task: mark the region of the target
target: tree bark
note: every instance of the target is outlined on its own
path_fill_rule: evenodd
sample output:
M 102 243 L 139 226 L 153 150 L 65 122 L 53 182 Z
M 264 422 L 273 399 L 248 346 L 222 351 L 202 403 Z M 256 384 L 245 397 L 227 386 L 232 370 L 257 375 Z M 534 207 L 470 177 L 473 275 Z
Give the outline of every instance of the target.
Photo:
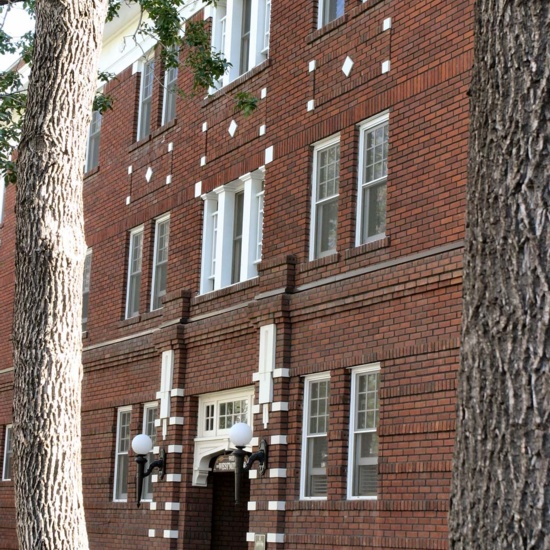
M 39 0 L 36 4 L 36 25 L 32 67 L 28 90 L 26 114 L 19 151 L 16 199 L 16 288 L 13 331 L 14 363 L 14 473 L 18 538 L 21 549 L 88 549 L 82 497 L 80 424 L 81 348 L 81 307 L 82 273 L 86 248 L 83 230 L 82 195 L 82 174 L 86 137 L 96 85 L 97 66 L 106 12 L 106 0 Z
M 550 267 L 549 263 L 550 239 L 550 82 L 550 5 L 547 0 L 478 0 L 475 9 L 475 46 L 471 101 L 471 133 L 467 198 L 467 223 L 464 272 L 462 346 L 458 398 L 458 422 L 453 474 L 450 519 L 450 547 L 458 549 L 550 549 Z

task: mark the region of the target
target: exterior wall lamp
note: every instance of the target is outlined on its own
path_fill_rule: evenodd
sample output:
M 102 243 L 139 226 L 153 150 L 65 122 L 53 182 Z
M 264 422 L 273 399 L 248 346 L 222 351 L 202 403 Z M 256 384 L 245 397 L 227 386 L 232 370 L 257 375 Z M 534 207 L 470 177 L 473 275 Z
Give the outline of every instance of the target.
M 250 470 L 256 459 L 259 463 L 259 469 L 260 475 L 264 475 L 267 468 L 267 441 L 264 439 L 261 440 L 258 451 L 251 454 L 243 450 L 245 446 L 249 444 L 252 438 L 252 430 L 248 424 L 241 422 L 233 425 L 228 433 L 231 441 L 237 448 L 231 453 L 235 458 L 235 504 L 238 504 L 240 500 L 240 490 L 243 470 Z M 248 455 L 248 460 L 246 465 L 244 465 L 244 457 Z
M 135 460 L 137 464 L 136 481 L 136 495 L 137 507 L 140 508 L 142 492 L 143 484 L 143 480 L 151 474 L 156 467 L 158 470 L 158 475 L 161 480 L 164 478 L 166 463 L 166 455 L 163 449 L 160 450 L 158 459 L 150 463 L 146 472 L 144 471 L 147 460 L 146 455 L 151 452 L 153 445 L 151 438 L 145 434 L 139 434 L 132 439 L 132 449 L 136 455 Z

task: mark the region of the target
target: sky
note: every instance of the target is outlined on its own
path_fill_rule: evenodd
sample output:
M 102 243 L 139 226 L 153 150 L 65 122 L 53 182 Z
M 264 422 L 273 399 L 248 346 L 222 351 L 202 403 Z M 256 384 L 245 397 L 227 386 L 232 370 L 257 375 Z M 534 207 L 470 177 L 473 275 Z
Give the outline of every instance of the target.
M 6 8 L 2 8 L 0 15 L 0 24 L 6 33 L 15 38 L 19 38 L 29 30 L 31 29 L 33 24 L 30 18 L 20 5 L 14 2 L 6 14 Z M 0 58 L 0 70 L 4 70 L 8 68 L 17 60 L 17 56 L 13 55 L 2 55 Z

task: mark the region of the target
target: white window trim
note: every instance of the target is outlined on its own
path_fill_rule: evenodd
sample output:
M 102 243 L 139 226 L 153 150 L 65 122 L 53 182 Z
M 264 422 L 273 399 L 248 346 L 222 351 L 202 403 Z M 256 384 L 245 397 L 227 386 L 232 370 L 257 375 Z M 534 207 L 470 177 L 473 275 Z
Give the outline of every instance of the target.
M 102 116 L 100 112 L 96 110 L 92 112 L 92 117 L 90 123 L 87 140 L 86 149 L 85 171 L 86 173 L 100 165 L 99 164 L 99 152 L 101 131 L 102 121 Z M 92 159 L 90 155 L 92 148 L 92 144 L 96 143 L 97 140 L 97 161 L 92 165 Z M 92 132 L 94 126 L 94 122 L 97 123 L 95 132 Z M 99 121 L 93 119 L 99 117 Z
M 127 492 L 126 494 L 126 498 L 117 498 L 117 485 L 119 473 L 118 470 L 118 459 L 119 455 L 124 454 L 128 454 L 128 452 L 119 452 L 120 434 L 120 429 L 121 425 L 120 421 L 122 413 L 130 412 L 130 427 L 131 425 L 131 416 L 132 406 L 126 406 L 117 408 L 117 424 L 116 429 L 115 452 L 115 469 L 114 473 L 113 494 L 113 502 L 127 502 Z M 131 445 L 131 434 L 130 436 L 130 447 Z
M 219 416 L 219 404 L 232 401 L 248 400 L 248 424 L 253 428 L 252 408 L 254 397 L 254 387 L 251 386 L 234 390 L 224 391 L 201 395 L 199 400 L 198 428 L 196 441 L 215 440 L 228 440 L 229 436 L 229 429 L 220 430 L 217 428 Z M 206 407 L 209 405 L 214 405 L 214 428 L 211 432 L 204 429 L 206 417 Z
M 154 53 L 155 52 L 151 51 L 145 55 L 145 59 L 139 63 L 139 71 L 141 74 L 138 115 L 137 136 L 137 141 L 144 139 L 152 132 L 153 108 L 152 100 L 153 94 L 153 90 L 151 90 L 151 96 L 148 98 L 151 103 L 150 113 L 149 130 L 147 134 L 142 134 L 143 114 L 143 105 L 145 101 L 144 97 L 145 81 L 145 71 L 147 66 L 151 63 L 155 64 Z M 154 66 L 153 68 L 153 75 L 152 77 L 153 81 L 151 85 L 153 88 L 154 84 Z
M 140 275 L 144 274 L 143 273 L 143 243 L 144 229 L 143 225 L 135 228 L 130 231 L 129 244 L 128 259 L 127 276 L 126 293 L 125 316 L 125 320 L 139 315 L 139 311 L 130 316 L 130 300 L 131 276 L 134 274 L 131 270 L 132 261 L 133 257 L 133 247 L 132 245 L 134 237 L 141 232 L 142 237 L 141 252 L 141 256 Z M 140 283 L 140 292 L 141 290 L 141 286 L 142 280 Z
M 386 233 L 375 235 L 362 242 L 363 208 L 363 189 L 376 184 L 378 180 L 366 184 L 363 182 L 364 174 L 365 153 L 364 149 L 365 145 L 365 136 L 368 131 L 376 126 L 385 123 L 389 123 L 389 112 L 385 111 L 359 124 L 359 145 L 358 168 L 357 214 L 356 217 L 356 246 L 379 240 L 385 238 Z M 386 182 L 388 176 L 386 175 Z
M 89 301 L 90 293 L 91 277 L 92 257 L 93 249 L 89 248 L 86 253 L 84 268 L 83 279 L 82 299 L 84 304 L 84 298 L 87 294 L 88 301 L 87 306 L 86 317 L 84 317 L 84 307 L 82 313 L 82 330 L 83 332 L 87 330 L 87 325 L 89 313 Z M 86 270 L 86 264 L 89 260 L 89 268 L 90 269 Z
M 310 261 L 330 255 L 336 252 L 336 250 L 321 255 L 317 255 L 317 244 L 316 240 L 317 234 L 317 179 L 318 157 L 319 152 L 340 143 L 340 134 L 335 135 L 313 144 L 313 160 L 312 164 L 311 189 L 312 194 L 311 203 L 310 241 L 310 246 L 309 257 Z M 340 192 L 338 192 L 338 203 L 339 201 Z
M 242 15 L 242 0 L 227 0 L 219 2 L 213 9 L 212 45 L 215 50 L 222 53 L 226 59 L 231 65 L 221 79 L 219 86 L 223 87 L 238 78 L 258 65 L 268 57 L 269 46 L 265 47 L 265 36 L 269 34 L 269 26 L 266 32 L 266 6 L 269 0 L 251 0 L 251 24 L 249 42 L 248 69 L 242 73 L 240 72 Z M 225 24 L 225 33 L 223 32 Z
M 311 382 L 314 382 L 326 380 L 330 382 L 330 372 L 324 372 L 308 376 L 304 378 L 304 395 L 303 406 L 302 429 L 302 442 L 301 461 L 300 484 L 300 500 L 327 500 L 327 496 L 316 497 L 314 496 L 306 496 L 306 485 L 308 450 L 308 429 L 309 402 Z M 329 409 L 329 425 L 330 423 L 330 407 Z M 327 427 L 327 441 L 328 439 L 328 425 Z M 330 395 L 330 385 L 329 387 L 329 397 Z
M 179 71 L 177 67 L 176 69 L 165 69 L 164 76 L 163 104 L 162 115 L 162 124 L 163 126 L 176 118 L 176 109 L 177 87 Z M 167 108 L 169 101 L 172 102 L 173 100 L 174 108 L 174 113 L 171 118 L 167 120 L 168 113 L 167 112 Z M 177 72 L 174 80 L 168 81 L 168 76 L 171 75 L 173 70 Z
M 155 294 L 156 280 L 157 268 L 159 264 L 157 256 L 158 248 L 158 242 L 159 238 L 158 231 L 159 226 L 163 223 L 168 222 L 168 253 L 169 255 L 170 229 L 170 214 L 165 214 L 155 220 L 154 245 L 151 285 L 151 289 L 150 308 L 151 311 L 162 308 L 162 305 L 157 308 L 154 307 L 155 298 L 156 298 Z M 168 257 L 164 263 L 168 264 Z
M 9 454 L 10 456 L 11 473 L 13 473 L 13 433 L 12 429 L 14 425 L 10 424 L 5 427 L 4 449 L 3 460 L 2 477 L 2 481 L 8 481 L 12 479 L 12 476 L 7 477 L 7 471 L 8 445 L 9 441 L 11 449 Z
M 203 294 L 223 288 L 248 280 L 257 276 L 257 253 L 258 217 L 256 196 L 261 190 L 261 185 L 264 180 L 264 166 L 252 172 L 244 175 L 229 184 L 217 188 L 202 197 L 205 204 L 204 211 L 200 293 Z M 242 245 L 241 260 L 239 281 L 231 283 L 232 268 L 235 194 L 244 191 Z
M 377 500 L 378 496 L 353 496 L 353 485 L 355 445 L 356 401 L 356 387 L 358 375 L 375 372 L 380 372 L 380 363 L 372 364 L 359 366 L 351 369 L 351 387 L 350 412 L 349 417 L 350 421 L 349 428 L 349 442 L 348 447 L 349 451 L 348 458 L 347 491 L 347 500 Z
M 147 412 L 154 409 L 157 410 L 157 419 L 158 417 L 158 410 L 159 406 L 157 400 L 152 402 L 144 403 L 143 408 L 142 433 L 148 435 L 147 432 Z M 149 498 L 144 489 L 141 501 L 144 502 L 152 502 L 154 498 Z M 147 456 L 149 464 L 151 459 L 152 451 Z M 151 480 L 150 476 L 143 481 L 147 479 Z

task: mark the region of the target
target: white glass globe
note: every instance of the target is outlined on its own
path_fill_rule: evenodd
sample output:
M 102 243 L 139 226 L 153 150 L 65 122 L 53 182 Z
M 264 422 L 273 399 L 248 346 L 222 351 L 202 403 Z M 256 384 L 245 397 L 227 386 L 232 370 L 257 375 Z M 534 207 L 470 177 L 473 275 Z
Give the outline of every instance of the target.
M 141 455 L 145 455 L 149 453 L 153 448 L 153 444 L 151 439 L 148 435 L 144 434 L 139 434 L 133 438 L 132 443 L 132 448 L 135 453 Z
M 234 424 L 230 429 L 229 434 L 230 439 L 236 447 L 244 447 L 251 441 L 252 437 L 252 430 L 250 426 L 243 422 Z

